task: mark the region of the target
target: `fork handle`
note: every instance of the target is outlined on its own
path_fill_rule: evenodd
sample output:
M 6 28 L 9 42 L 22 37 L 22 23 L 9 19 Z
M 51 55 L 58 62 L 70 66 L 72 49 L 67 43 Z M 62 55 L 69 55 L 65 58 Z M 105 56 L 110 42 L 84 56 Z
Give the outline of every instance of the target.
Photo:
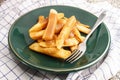
M 93 27 L 93 28 L 90 32 L 86 37 L 84 42 L 86 42 L 91 35 L 96 29 L 103 21 L 103 20 L 106 15 L 106 10 L 105 12 L 104 10 L 98 18 L 96 22 Z

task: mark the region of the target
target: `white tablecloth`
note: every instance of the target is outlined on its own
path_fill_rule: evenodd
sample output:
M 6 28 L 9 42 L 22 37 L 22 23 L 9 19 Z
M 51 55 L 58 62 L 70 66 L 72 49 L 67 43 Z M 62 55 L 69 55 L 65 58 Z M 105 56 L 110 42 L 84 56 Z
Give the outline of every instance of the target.
M 4 0 L 6 1 L 1 0 L 0 3 L 0 80 L 66 80 L 107 80 L 113 76 L 119 71 L 120 71 L 120 29 L 120 9 L 114 7 L 109 3 L 105 1 L 104 2 L 94 3 L 88 3 L 87 1 L 81 0 Z M 84 70 L 67 74 L 52 74 L 44 71 L 40 71 L 34 70 L 24 65 L 13 57 L 11 56 L 12 52 L 9 50 L 7 38 L 9 29 L 16 19 L 20 17 L 22 15 L 29 11 L 39 7 L 47 6 L 50 5 L 67 5 L 77 7 L 88 11 L 96 15 L 97 17 L 102 11 L 106 10 L 107 12 L 107 16 L 104 22 L 105 22 L 109 29 L 111 34 L 111 43 L 110 50 L 107 57 L 96 64 Z

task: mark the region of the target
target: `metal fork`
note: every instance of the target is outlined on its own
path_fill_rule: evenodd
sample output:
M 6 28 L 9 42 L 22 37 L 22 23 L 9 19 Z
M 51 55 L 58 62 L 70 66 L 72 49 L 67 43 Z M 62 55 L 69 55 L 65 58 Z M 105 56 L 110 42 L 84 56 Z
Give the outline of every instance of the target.
M 89 34 L 88 34 L 83 42 L 79 44 L 78 49 L 77 49 L 73 51 L 71 56 L 66 59 L 65 61 L 72 63 L 76 61 L 83 56 L 86 50 L 87 45 L 86 47 L 86 45 L 87 41 L 91 35 L 96 29 L 103 21 L 103 20 L 106 15 L 106 11 L 103 11 L 98 18 L 95 24 L 94 24 L 93 28 Z

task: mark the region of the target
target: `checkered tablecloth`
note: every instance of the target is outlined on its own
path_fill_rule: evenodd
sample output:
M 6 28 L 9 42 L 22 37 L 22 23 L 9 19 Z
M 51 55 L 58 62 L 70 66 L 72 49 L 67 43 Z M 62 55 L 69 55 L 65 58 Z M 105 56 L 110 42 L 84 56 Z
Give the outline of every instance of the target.
M 95 4 L 93 3 L 88 3 L 87 1 L 81 0 L 0 0 L 0 80 L 66 80 L 107 80 L 112 76 L 114 76 L 120 69 L 120 45 L 119 47 L 120 43 L 120 9 L 116 8 L 115 8 L 110 4 L 107 2 L 100 2 Z M 15 58 L 12 54 L 11 50 L 9 50 L 7 38 L 8 38 L 8 32 L 11 26 L 17 18 L 18 18 L 22 15 L 30 11 L 39 7 L 47 6 L 50 5 L 66 5 L 78 7 L 86 10 L 98 16 L 100 12 L 106 10 L 108 15 L 106 19 L 105 18 L 105 22 L 109 29 L 111 33 L 111 45 L 110 50 L 107 57 L 104 61 L 102 60 L 96 64 L 87 69 L 81 71 L 75 72 L 68 74 L 54 74 L 43 71 L 40 71 L 34 70 L 24 65 Z M 109 64 L 110 59 L 113 65 L 112 68 Z M 115 58 L 112 59 L 113 55 Z M 104 69 L 105 67 L 107 69 Z M 103 67 L 104 65 L 104 68 Z

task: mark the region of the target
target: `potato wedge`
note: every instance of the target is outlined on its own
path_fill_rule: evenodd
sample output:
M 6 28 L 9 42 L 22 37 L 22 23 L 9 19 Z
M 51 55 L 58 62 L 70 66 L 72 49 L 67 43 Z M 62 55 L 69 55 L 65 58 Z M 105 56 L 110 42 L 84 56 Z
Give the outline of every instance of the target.
M 42 47 L 48 48 L 52 47 L 56 47 L 55 41 L 53 40 L 49 41 L 43 41 L 39 42 L 39 45 Z
M 43 17 L 41 17 L 36 24 L 32 26 L 29 30 L 29 34 L 31 32 L 36 32 L 41 30 L 47 26 L 48 20 L 49 19 L 43 19 L 45 20 L 41 19 Z
M 64 46 L 66 47 L 75 46 L 73 45 L 78 45 L 79 41 L 75 38 L 69 38 L 64 41 Z
M 77 49 L 78 47 L 78 45 L 73 45 L 75 46 L 70 46 L 70 50 L 73 51 Z
M 82 23 L 79 21 L 77 21 L 77 25 L 78 24 L 81 26 L 83 26 L 87 28 L 89 28 L 91 27 L 87 25 Z
M 46 30 L 40 30 L 42 31 L 34 32 L 30 32 L 29 34 L 31 39 L 32 38 L 34 40 L 36 40 L 41 39 L 45 31 Z
M 39 43 L 36 42 L 32 44 L 28 47 L 31 49 L 31 50 L 42 53 L 43 54 L 48 55 L 52 57 L 63 59 L 64 59 L 68 58 L 71 54 L 72 53 L 68 50 L 60 49 L 55 48 L 57 47 L 46 48 L 40 47 Z
M 86 34 L 90 34 L 88 33 L 92 30 L 86 27 L 84 26 L 86 25 L 82 25 L 79 23 L 77 23 L 76 26 L 80 32 L 82 32 Z
M 56 30 L 55 28 L 55 33 L 59 33 L 65 24 L 66 24 L 67 20 L 63 19 L 59 19 L 57 23 Z
M 58 16 L 58 20 L 64 18 L 64 13 L 58 13 L 57 16 Z
M 76 16 L 72 16 L 68 18 L 64 16 L 64 13 L 59 13 L 54 9 L 50 9 L 49 15 L 46 19 L 45 17 L 40 15 L 38 18 L 38 22 L 29 29 L 29 35 L 31 39 L 35 40 L 35 42 L 29 46 L 29 50 L 30 49 L 34 51 L 38 52 L 42 54 L 48 55 L 52 57 L 59 58 L 64 60 L 69 57 L 72 53 L 72 51 L 73 51 L 78 48 L 79 44 L 84 41 L 85 37 L 81 35 L 81 33 L 90 34 L 88 33 L 92 30 L 90 30 L 90 26 L 80 23 L 80 21 L 79 21 L 74 17 Z
M 57 11 L 53 9 L 50 10 L 50 11 L 48 24 L 46 29 L 45 30 L 44 34 L 42 38 L 44 39 L 42 40 L 52 40 L 55 33 L 55 28 L 57 24 Z
M 81 35 L 81 34 L 77 28 L 73 28 L 72 32 L 73 32 L 75 38 L 80 42 L 82 42 L 83 41 Z
M 72 30 L 76 22 L 76 20 L 75 16 L 71 16 L 67 21 L 63 28 L 62 29 L 59 35 L 58 36 L 57 40 L 56 41 L 56 45 L 58 49 L 62 48 L 63 44 L 64 44 L 64 40 L 68 38 L 70 33 Z

